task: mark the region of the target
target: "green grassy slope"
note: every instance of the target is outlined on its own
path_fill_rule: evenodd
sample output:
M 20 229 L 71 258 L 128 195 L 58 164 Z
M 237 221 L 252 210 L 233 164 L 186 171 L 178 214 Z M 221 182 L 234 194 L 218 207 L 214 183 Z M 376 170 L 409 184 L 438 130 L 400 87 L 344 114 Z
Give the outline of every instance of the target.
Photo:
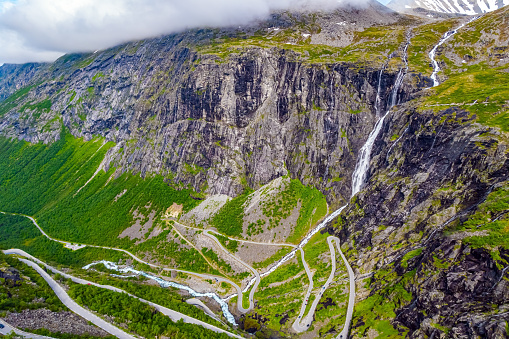
M 61 140 L 51 145 L 35 144 L 4 139 L 0 139 L 0 211 L 25 214 L 36 217 L 40 226 L 53 238 L 70 242 L 129 249 L 142 257 L 149 251 L 157 251 L 161 263 L 201 272 L 210 272 L 210 267 L 196 250 L 183 248 L 178 243 L 166 241 L 170 231 L 164 231 L 154 238 L 140 243 L 127 237 L 119 238 L 121 232 L 135 223 L 134 211 L 143 215 L 141 223 L 147 222 L 149 213 L 155 213 L 153 227 L 165 228 L 160 221 L 161 214 L 174 203 L 181 204 L 186 211 L 198 203 L 190 197 L 190 190 L 178 191 L 167 185 L 159 175 L 145 178 L 125 172 L 115 179 L 115 167 L 106 172 L 101 171 L 91 180 L 107 151 L 114 144 L 98 139 L 86 142 L 63 134 Z M 122 256 L 115 252 L 87 248 L 76 252 L 70 252 L 57 243 L 44 238 L 27 218 L 1 216 L 2 234 L 0 238 L 0 244 L 6 248 L 18 247 L 47 260 L 73 266 L 79 266 L 96 259 L 118 260 Z
M 115 168 L 111 168 L 108 172 L 100 171 L 88 185 L 78 192 L 95 173 L 107 151 L 113 144 L 97 139 L 88 142 L 66 135 L 59 141 L 50 145 L 32 144 L 4 139 L 0 139 L 0 209 L 7 212 L 20 213 L 37 217 L 43 228 L 52 236 L 58 239 L 80 243 L 103 245 L 129 246 L 131 242 L 125 239 L 118 239 L 119 234 L 133 223 L 133 212 L 136 208 L 141 212 L 147 212 L 148 206 L 160 214 L 173 203 L 184 204 L 184 209 L 188 209 L 196 204 L 187 191 L 178 191 L 168 186 L 159 175 L 145 178 L 125 172 L 115 179 Z

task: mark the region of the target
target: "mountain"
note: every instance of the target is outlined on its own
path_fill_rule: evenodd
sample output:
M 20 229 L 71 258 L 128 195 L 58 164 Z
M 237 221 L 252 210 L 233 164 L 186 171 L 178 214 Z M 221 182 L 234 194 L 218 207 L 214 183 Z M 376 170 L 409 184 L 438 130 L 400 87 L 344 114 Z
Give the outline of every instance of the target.
M 509 4 L 509 0 L 391 0 L 387 6 L 397 11 L 407 11 L 413 9 L 422 8 L 427 10 L 441 13 L 474 15 L 477 14 L 481 14 L 493 11 Z
M 397 13 L 372 2 L 365 8 L 348 7 L 329 12 L 280 12 L 251 27 L 200 29 L 125 44 L 94 53 L 70 54 L 48 64 L 4 65 L 0 69 L 0 212 L 0 248 L 19 248 L 67 273 L 125 290 L 133 295 L 242 336 L 254 333 L 259 338 L 367 338 L 504 338 L 508 336 L 509 277 L 509 6 L 477 18 L 457 17 L 436 20 Z M 143 337 L 180 335 L 194 339 L 186 323 L 170 323 L 156 309 L 139 307 L 138 301 L 117 298 L 95 286 L 77 287 L 64 278 L 55 276 L 75 300 L 126 330 Z M 43 311 L 56 317 L 64 309 L 37 278 L 37 274 L 10 257 L 0 256 L 0 275 L 7 282 L 0 284 L 0 309 L 8 320 L 30 329 Z M 33 285 L 46 302 L 39 302 L 28 290 Z

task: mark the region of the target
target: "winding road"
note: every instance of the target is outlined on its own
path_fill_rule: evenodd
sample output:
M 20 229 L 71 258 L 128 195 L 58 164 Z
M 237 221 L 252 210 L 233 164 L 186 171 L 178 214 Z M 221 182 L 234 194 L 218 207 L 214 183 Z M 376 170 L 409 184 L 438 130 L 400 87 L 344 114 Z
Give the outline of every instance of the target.
M 299 248 L 301 254 L 302 260 L 303 265 L 307 274 L 309 282 L 310 282 L 303 302 L 301 308 L 299 315 L 295 321 L 292 327 L 297 333 L 303 332 L 307 330 L 310 326 L 312 322 L 314 314 L 314 310 L 312 306 L 307 317 L 303 319 L 304 314 L 308 304 L 314 286 L 313 279 L 313 275 L 309 268 L 308 264 L 305 260 L 305 254 L 303 249 Z M 333 269 L 334 267 L 333 273 L 335 270 L 335 259 L 333 262 Z M 308 319 L 311 314 L 311 320 Z M 302 321 L 305 323 L 302 326 Z
M 350 327 L 351 321 L 352 321 L 355 302 L 355 295 L 356 297 L 355 288 L 355 276 L 353 270 L 347 260 L 342 251 L 340 247 L 340 240 L 334 236 L 333 241 L 335 241 L 337 249 L 341 256 L 347 269 L 349 277 L 349 298 L 347 311 L 345 323 L 344 327 L 341 333 L 336 337 L 339 339 L 344 339 L 348 338 Z
M 203 234 L 215 242 L 218 246 L 235 260 L 250 270 L 254 274 L 254 279 L 250 282 L 245 290 L 247 292 L 253 283 L 254 285 L 249 294 L 249 307 L 244 309 L 242 301 L 244 292 L 235 282 L 223 277 L 158 266 L 147 262 L 143 260 L 126 250 L 117 248 L 84 244 L 76 245 L 72 243 L 55 239 L 46 234 L 33 217 L 27 215 L 4 212 L 0 211 L 0 213 L 8 215 L 15 215 L 28 218 L 47 239 L 63 244 L 66 247 L 75 250 L 87 247 L 123 252 L 139 263 L 147 265 L 151 267 L 165 271 L 173 271 L 183 273 L 205 279 L 211 279 L 217 282 L 226 282 L 236 289 L 238 298 L 237 309 L 244 314 L 250 312 L 254 307 L 254 295 L 261 281 L 261 276 L 258 271 L 228 251 L 212 233 L 223 236 L 225 236 L 213 230 L 200 230 L 205 232 Z M 315 233 L 340 213 L 346 206 L 331 214 L 298 245 L 288 244 L 264 243 L 249 241 L 244 241 L 228 237 L 227 238 L 231 240 L 261 245 L 293 247 L 294 251 L 300 250 L 303 264 L 310 282 L 307 293 L 301 308 L 301 313 L 293 325 L 293 329 L 298 333 L 306 331 L 310 326 L 313 320 L 315 311 L 321 298 L 316 298 L 306 317 L 302 319 L 308 304 L 308 301 L 313 289 L 313 276 L 305 259 L 303 247 Z M 335 252 L 332 246 L 332 242 L 335 241 L 342 257 L 349 269 L 350 281 L 350 299 L 347 314 L 347 323 L 345 323 L 344 329 L 338 338 L 347 338 L 348 329 L 352 318 L 355 295 L 355 279 L 352 271 L 339 247 L 339 239 L 329 236 L 328 241 L 333 259 L 333 270 L 326 283 L 319 293 L 320 297 L 329 286 L 334 276 L 336 264 L 335 261 Z M 82 284 L 89 284 L 119 292 L 127 293 L 114 287 L 100 285 L 81 279 L 70 276 L 51 267 L 21 250 L 9 250 L 4 252 L 8 254 L 18 254 L 29 258 L 43 265 L 52 271 L 60 274 L 73 280 L 74 282 Z M 206 327 L 211 326 L 218 330 L 234 337 L 238 336 L 208 324 L 186 316 L 139 298 L 138 299 L 153 306 L 162 313 L 178 320 L 180 315 L 185 321 L 190 323 L 201 322 L 197 324 Z M 276 263 L 275 268 L 279 267 L 282 263 L 286 262 L 286 257 Z M 274 271 L 274 267 L 263 275 L 264 277 Z M 177 223 L 179 225 L 186 228 L 194 228 Z M 188 322 L 185 317 L 189 318 Z
M 249 295 L 249 306 L 246 310 L 242 304 L 242 298 L 238 298 L 238 303 L 237 301 L 239 311 L 243 313 L 247 313 L 254 308 L 254 295 L 260 283 L 261 279 L 259 272 L 239 258 L 228 251 L 215 236 L 211 235 L 208 230 L 203 232 L 203 235 L 209 238 L 215 242 L 225 253 L 231 257 L 236 261 L 247 268 L 252 272 L 255 277 L 255 283 Z M 243 295 L 239 294 L 241 296 Z
M 49 270 L 56 274 L 59 274 L 66 278 L 71 280 L 76 283 L 84 285 L 90 285 L 120 293 L 124 293 L 141 301 L 157 309 L 158 311 L 167 316 L 175 322 L 181 320 L 187 323 L 198 325 L 219 333 L 224 333 L 232 337 L 238 338 L 242 337 L 229 332 L 217 327 L 165 307 L 140 298 L 116 287 L 105 285 L 101 285 L 84 279 L 78 278 L 60 271 L 46 264 L 38 259 L 23 251 L 18 249 L 13 249 L 2 251 L 7 255 L 19 255 L 29 259 L 19 259 L 35 269 L 48 283 L 62 302 L 75 313 L 92 322 L 96 325 L 109 333 L 121 338 L 135 338 L 124 332 L 84 309 L 72 300 L 58 283 L 36 263 L 41 264 Z
M 224 282 L 229 284 L 233 286 L 236 290 L 240 300 L 242 300 L 243 296 L 243 292 L 240 286 L 239 286 L 234 282 L 229 279 L 219 276 L 204 274 L 172 268 L 164 267 L 149 263 L 139 258 L 133 254 L 126 250 L 122 249 L 92 245 L 73 245 L 72 243 L 55 239 L 47 235 L 34 218 L 30 216 L 18 213 L 12 213 L 0 211 L 1 214 L 7 215 L 11 215 L 20 216 L 30 219 L 32 222 L 45 237 L 50 240 L 56 242 L 63 244 L 66 247 L 71 249 L 79 247 L 79 249 L 87 247 L 96 248 L 115 251 L 122 252 L 130 256 L 134 260 L 142 264 L 144 264 L 156 269 L 158 269 L 169 272 L 172 271 L 178 272 L 194 276 L 200 278 L 212 280 L 218 282 Z M 237 306 L 239 312 L 244 313 L 248 313 L 242 306 L 242 302 L 239 302 Z
M 331 255 L 332 268 L 329 277 L 318 293 L 318 295 L 314 300 L 306 317 L 303 317 L 309 301 L 313 288 L 313 277 L 307 264 L 304 259 L 304 252 L 301 248 L 301 253 L 304 266 L 310 282 L 306 296 L 301 308 L 300 314 L 294 323 L 292 327 L 297 333 L 304 332 L 311 326 L 316 310 L 321 298 L 332 282 L 334 278 L 336 270 L 336 253 L 334 247 L 334 243 L 344 262 L 348 272 L 350 284 L 349 295 L 349 299 L 346 317 L 345 325 L 341 333 L 336 337 L 339 339 L 343 339 L 348 338 L 349 329 L 353 314 L 355 299 L 355 277 L 353 271 L 341 250 L 340 245 L 340 241 L 337 237 L 329 236 L 327 239 Z
M 199 231 L 206 231 L 226 238 L 230 240 L 239 242 L 265 246 L 271 246 L 286 247 L 297 248 L 298 246 L 293 244 L 283 243 L 271 243 L 259 242 L 234 238 L 220 233 L 213 229 L 205 229 L 189 226 L 176 221 L 177 220 L 164 218 L 161 220 L 166 221 L 171 221 L 180 226 L 185 228 L 194 230 Z
M 19 259 L 23 262 L 33 268 L 42 276 L 65 306 L 78 315 L 91 322 L 110 334 L 122 339 L 134 339 L 135 337 L 110 324 L 91 312 L 85 309 L 72 300 L 61 286 L 46 272 L 38 265 L 34 262 L 26 259 Z M 7 254 L 20 254 L 17 252 L 3 251 Z
M 53 339 L 52 337 L 44 336 L 26 332 L 20 330 L 12 326 L 6 322 L 1 319 L 0 320 L 0 324 L 1 324 L 5 327 L 0 329 L 0 334 L 3 335 L 7 335 L 12 333 L 13 332 L 18 335 L 24 338 L 33 339 Z

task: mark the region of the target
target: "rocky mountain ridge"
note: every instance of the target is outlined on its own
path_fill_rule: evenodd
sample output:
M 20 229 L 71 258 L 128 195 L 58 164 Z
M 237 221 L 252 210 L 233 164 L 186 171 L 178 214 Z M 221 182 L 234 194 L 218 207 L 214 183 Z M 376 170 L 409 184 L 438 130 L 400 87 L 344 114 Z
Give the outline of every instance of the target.
M 103 186 L 139 174 L 146 179 L 160 174 L 172 188 L 193 190 L 192 199 L 206 201 L 178 220 L 195 224 L 174 227 L 192 240 L 202 235 L 201 223 L 217 227 L 238 222 L 243 239 L 269 242 L 260 233 L 285 241 L 298 215 L 269 210 L 259 200 L 274 188 L 273 206 L 285 205 L 285 194 L 291 179 L 319 190 L 329 202 L 329 213 L 340 206 L 349 205 L 326 231 L 341 238 L 342 248 L 359 278 L 352 337 L 466 338 L 471 337 L 504 338 L 507 334 L 509 296 L 507 230 L 509 152 L 507 119 L 509 98 L 506 85 L 508 60 L 503 55 L 509 39 L 504 28 L 508 21 L 508 8 L 502 8 L 468 25 L 438 51 L 441 86 L 432 89 L 428 53 L 444 34 L 464 22 L 460 19 L 430 21 L 396 14 L 377 15 L 380 24 L 368 23 L 369 12 L 360 12 L 361 21 L 346 20 L 353 12 L 292 15 L 282 13 L 263 25 L 243 30 L 201 30 L 129 44 L 92 54 L 64 56 L 52 65 L 3 66 L 0 70 L 0 133 L 3 137 L 52 144 L 62 137 L 62 130 L 85 142 L 109 141 L 111 145 L 99 165 L 99 172 L 116 170 Z M 255 319 L 264 336 L 291 336 L 289 324 L 297 316 L 293 293 L 306 289 L 297 258 L 281 269 L 286 273 L 262 282 L 257 307 L 244 321 L 245 327 Z M 381 115 L 387 111 L 396 79 L 405 72 L 393 109 L 389 112 L 374 145 L 367 182 L 362 191 L 351 200 L 352 175 L 360 149 Z M 301 335 L 331 337 L 338 333 L 344 310 L 344 289 L 339 279 L 329 295 L 324 295 L 314 328 Z M 306 250 L 318 286 L 323 282 L 329 259 L 325 233 L 317 235 Z M 149 202 L 135 210 L 137 227 L 147 228 L 148 244 L 166 229 L 154 227 Z M 222 240 L 241 256 L 252 256 L 258 245 L 240 245 L 234 240 Z M 191 247 L 193 242 L 180 244 L 171 232 L 163 242 Z M 159 260 L 150 248 L 143 248 L 150 260 Z M 256 211 L 249 213 L 248 199 L 256 200 Z M 232 267 L 237 279 L 247 270 Z M 207 254 L 210 243 L 195 246 Z M 179 213 L 164 205 L 176 221 Z M 227 256 L 222 252 L 216 262 L 226 262 Z M 292 198 L 292 209 L 304 200 Z M 116 203 L 127 191 L 114 195 Z M 272 259 L 275 249 L 263 258 Z
M 474 0 L 462 0 L 458 1 L 446 0 L 391 0 L 387 6 L 397 11 L 403 12 L 418 8 L 440 13 L 457 14 L 470 15 L 481 14 L 497 10 L 509 4 L 509 1 L 505 0 L 482 0 L 478 1 Z

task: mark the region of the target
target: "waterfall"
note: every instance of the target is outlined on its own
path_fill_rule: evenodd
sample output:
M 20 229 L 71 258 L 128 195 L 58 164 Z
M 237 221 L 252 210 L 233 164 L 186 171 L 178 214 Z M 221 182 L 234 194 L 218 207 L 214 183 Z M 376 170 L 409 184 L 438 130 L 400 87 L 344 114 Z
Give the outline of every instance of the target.
M 355 170 L 352 176 L 352 197 L 361 190 L 365 182 L 369 168 L 373 146 L 380 132 L 386 117 L 397 103 L 399 90 L 403 82 L 406 70 L 401 69 L 398 74 L 391 95 L 390 101 L 390 106 L 385 115 L 378 120 L 370 134 L 366 142 L 360 151 Z
M 408 68 L 408 64 L 405 68 L 400 70 L 396 78 L 395 84 L 392 91 L 391 96 L 389 101 L 391 105 L 385 115 L 378 120 L 373 130 L 370 134 L 366 143 L 362 148 L 358 158 L 355 171 L 353 175 L 353 180 L 352 197 L 359 192 L 362 187 L 368 171 L 371 157 L 371 153 L 374 143 L 380 132 L 383 125 L 383 123 L 391 108 L 396 105 L 398 98 L 398 93 L 400 88 L 403 83 L 404 77 Z M 296 252 L 305 246 L 309 242 L 312 237 L 324 228 L 342 212 L 348 205 L 348 204 L 336 210 L 328 216 L 302 240 L 300 244 L 280 260 L 268 271 L 260 275 L 262 277 L 269 275 L 286 262 L 290 260 L 295 256 Z M 249 290 L 251 286 L 256 282 L 254 277 L 248 284 L 244 290 L 245 292 Z M 405 54 L 408 47 L 408 42 L 404 50 Z M 383 71 L 383 69 L 380 74 L 380 78 Z M 406 58 L 405 63 L 407 64 Z
M 381 94 L 381 88 L 382 76 L 385 66 L 385 64 L 380 71 L 378 80 L 377 97 L 376 95 L 375 106 L 376 116 L 379 117 L 380 115 L 380 111 L 381 97 L 380 92 Z
M 446 32 L 437 45 L 430 51 L 429 56 L 432 61 L 434 67 L 434 71 L 431 76 L 431 78 L 433 81 L 433 87 L 437 87 L 440 83 L 438 78 L 438 74 L 441 70 L 440 66 L 435 58 L 437 50 L 441 46 L 448 40 L 452 37 L 462 28 L 474 21 L 480 18 L 482 16 L 476 16 L 467 22 L 461 25 L 457 28 L 453 30 Z

